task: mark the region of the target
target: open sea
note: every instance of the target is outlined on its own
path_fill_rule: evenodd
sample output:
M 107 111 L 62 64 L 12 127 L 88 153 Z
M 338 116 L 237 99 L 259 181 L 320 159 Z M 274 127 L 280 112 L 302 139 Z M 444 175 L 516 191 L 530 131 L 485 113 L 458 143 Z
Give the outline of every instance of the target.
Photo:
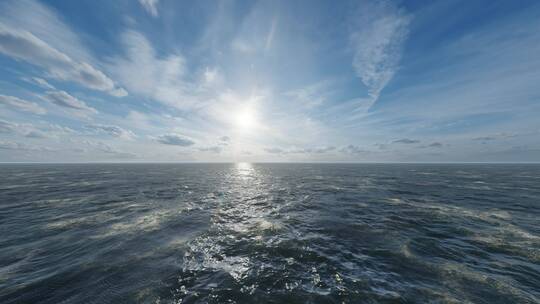
M 448 165 L 388 164 L 34 164 L 0 165 L 0 303 L 375 303 L 540 303 L 540 165 L 500 165 L 478 164 Z

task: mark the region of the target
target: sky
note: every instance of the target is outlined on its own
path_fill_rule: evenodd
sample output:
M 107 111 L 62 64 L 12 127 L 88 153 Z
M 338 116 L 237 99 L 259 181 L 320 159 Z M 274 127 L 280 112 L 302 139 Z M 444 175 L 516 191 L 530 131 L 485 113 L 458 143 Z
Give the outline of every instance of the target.
M 246 1 L 104 0 L 56 1 L 2 0 L 0 4 L 0 162 L 405 162 L 540 162 L 540 1 L 360 1 Z

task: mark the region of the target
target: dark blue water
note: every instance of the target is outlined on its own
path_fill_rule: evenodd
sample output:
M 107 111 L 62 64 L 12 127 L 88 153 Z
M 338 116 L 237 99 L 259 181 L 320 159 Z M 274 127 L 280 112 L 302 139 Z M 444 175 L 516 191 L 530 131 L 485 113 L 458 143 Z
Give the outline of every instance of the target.
M 540 165 L 361 165 L 339 164 L 94 164 L 90 165 L 0 165 L 0 303 L 540 303 Z

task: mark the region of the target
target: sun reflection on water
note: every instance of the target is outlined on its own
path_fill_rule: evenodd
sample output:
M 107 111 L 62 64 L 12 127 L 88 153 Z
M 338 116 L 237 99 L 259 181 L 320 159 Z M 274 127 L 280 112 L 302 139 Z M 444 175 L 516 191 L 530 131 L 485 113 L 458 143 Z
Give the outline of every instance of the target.
M 254 169 L 251 163 L 243 162 L 239 162 L 241 163 L 236 163 L 236 167 L 237 173 L 241 176 L 249 176 L 253 174 L 254 173 Z

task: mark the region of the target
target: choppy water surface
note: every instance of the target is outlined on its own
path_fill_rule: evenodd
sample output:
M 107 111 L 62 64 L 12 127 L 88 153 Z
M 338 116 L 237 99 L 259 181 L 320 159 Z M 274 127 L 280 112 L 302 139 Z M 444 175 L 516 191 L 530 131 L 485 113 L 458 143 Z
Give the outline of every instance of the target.
M 540 166 L 526 165 L 371 165 L 327 164 L 151 164 L 126 165 L 101 164 L 97 165 L 0 165 L 0 303 L 540 303 Z

